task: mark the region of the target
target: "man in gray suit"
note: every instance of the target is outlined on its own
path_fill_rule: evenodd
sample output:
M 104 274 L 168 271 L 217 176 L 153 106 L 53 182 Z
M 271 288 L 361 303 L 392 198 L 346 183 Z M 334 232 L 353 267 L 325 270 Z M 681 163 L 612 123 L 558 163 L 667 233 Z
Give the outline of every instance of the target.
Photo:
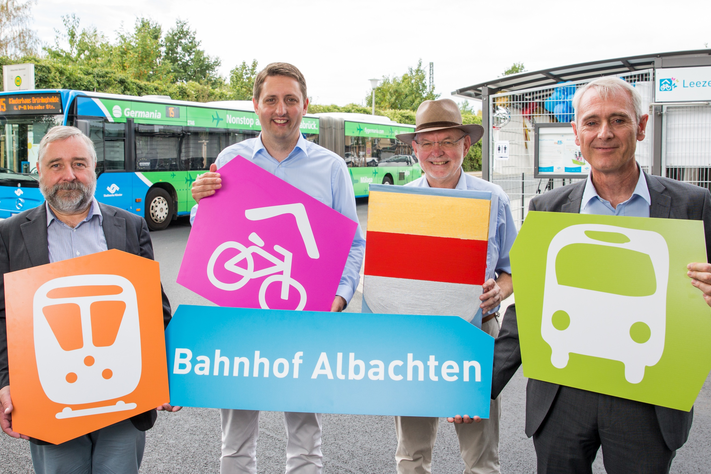
M 0 273 L 2 274 L 115 248 L 153 260 L 152 246 L 146 223 L 142 218 L 116 208 L 98 203 L 94 198 L 96 183 L 96 155 L 92 141 L 74 127 L 57 126 L 51 129 L 41 141 L 38 155 L 38 171 L 41 191 L 45 197 L 46 203 L 0 222 Z M 32 439 L 30 447 L 36 473 L 99 472 L 138 474 L 145 444 L 145 431 L 152 427 L 156 419 L 156 409 L 58 445 L 53 445 Z M 12 425 L 12 404 L 9 381 L 5 316 L 4 281 L 0 277 L 0 426 L 7 435 L 17 438 L 29 438 L 14 431 Z M 171 319 L 171 310 L 166 294 L 162 292 L 164 325 Z M 172 411 L 180 409 L 167 404 L 158 408 Z
M 704 221 L 707 251 L 711 256 L 711 196 L 706 189 L 665 178 L 649 175 L 640 169 L 635 159 L 636 142 L 644 139 L 648 115 L 643 113 L 640 96 L 634 87 L 617 78 L 600 78 L 578 90 L 573 100 L 575 119 L 572 125 L 583 156 L 592 168 L 587 181 L 555 189 L 533 199 L 529 210 L 539 211 L 699 220 Z M 687 440 L 692 420 L 692 412 L 680 411 L 535 380 L 529 380 L 527 391 L 525 432 L 534 438 L 539 473 L 590 473 L 598 449 L 602 446 L 606 471 L 613 473 L 668 473 L 675 453 Z M 505 315 L 503 325 L 495 347 L 492 398 L 497 396 L 521 363 L 515 307 L 511 306 Z M 688 268 L 692 284 L 702 290 L 707 301 L 711 295 L 711 267 L 706 263 L 691 263 Z

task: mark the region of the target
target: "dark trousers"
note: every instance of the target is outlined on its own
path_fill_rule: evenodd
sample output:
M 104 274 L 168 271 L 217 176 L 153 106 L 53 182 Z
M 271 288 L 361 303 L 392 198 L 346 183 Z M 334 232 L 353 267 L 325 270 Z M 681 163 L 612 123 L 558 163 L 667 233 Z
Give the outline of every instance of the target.
M 623 474 L 638 473 L 643 474 L 668 473 L 675 453 L 666 446 L 652 405 L 567 387 L 560 387 L 558 394 L 545 420 L 533 437 L 537 457 L 539 474 L 579 474 L 592 473 L 592 465 L 598 450 L 602 446 L 605 469 L 610 474 Z
M 145 447 L 145 432 L 137 430 L 129 419 L 120 422 L 58 445 L 29 443 L 33 464 L 36 474 L 138 474 Z

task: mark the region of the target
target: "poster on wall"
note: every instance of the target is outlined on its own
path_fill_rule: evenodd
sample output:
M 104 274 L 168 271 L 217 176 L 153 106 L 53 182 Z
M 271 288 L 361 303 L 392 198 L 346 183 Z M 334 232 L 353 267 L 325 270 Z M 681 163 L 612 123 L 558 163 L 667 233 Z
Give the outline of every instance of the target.
M 497 140 L 495 143 L 495 159 L 500 160 L 509 160 L 509 150 L 510 144 L 508 140 Z
M 580 148 L 575 142 L 574 132 L 570 123 L 543 123 L 545 124 L 535 124 L 534 173 L 535 178 L 584 178 L 590 173 L 590 166 L 582 156 Z

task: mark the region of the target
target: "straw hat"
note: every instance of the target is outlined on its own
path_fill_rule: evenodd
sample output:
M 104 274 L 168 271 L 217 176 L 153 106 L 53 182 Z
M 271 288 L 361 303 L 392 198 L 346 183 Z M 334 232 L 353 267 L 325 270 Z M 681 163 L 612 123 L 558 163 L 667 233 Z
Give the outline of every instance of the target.
M 471 138 L 472 144 L 476 143 L 483 136 L 484 130 L 482 126 L 474 124 L 467 125 L 463 125 L 461 114 L 457 105 L 452 99 L 425 100 L 418 108 L 416 115 L 416 130 L 412 133 L 405 133 L 396 135 L 398 139 L 405 143 L 410 143 L 414 138 L 416 134 L 435 131 L 451 129 L 458 129 L 468 134 Z

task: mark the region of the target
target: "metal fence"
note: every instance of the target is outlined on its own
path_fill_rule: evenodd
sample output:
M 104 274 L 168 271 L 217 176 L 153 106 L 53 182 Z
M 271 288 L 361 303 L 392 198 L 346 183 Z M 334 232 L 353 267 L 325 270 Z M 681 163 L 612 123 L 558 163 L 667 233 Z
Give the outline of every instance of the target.
M 573 118 L 571 99 L 574 91 L 586 84 L 588 80 L 513 92 L 490 95 L 489 106 L 492 128 L 489 138 L 489 149 L 493 151 L 496 142 L 505 141 L 509 143 L 508 158 L 502 159 L 496 158 L 496 154 L 490 152 L 490 180 L 503 188 L 510 198 L 512 212 L 518 226 L 523 222 L 531 198 L 547 190 L 568 184 L 577 180 L 563 179 L 534 178 L 534 165 L 535 123 L 570 122 Z M 618 76 L 637 87 L 643 98 L 643 109 L 647 110 L 653 101 L 653 70 L 650 69 Z M 645 171 L 650 171 L 652 166 L 652 145 L 651 126 L 644 141 L 638 142 L 636 155 L 638 161 Z M 565 87 L 564 91 L 556 90 Z
M 687 105 L 675 105 L 662 106 L 662 166 L 664 175 L 668 177 L 711 189 L 711 106 Z

